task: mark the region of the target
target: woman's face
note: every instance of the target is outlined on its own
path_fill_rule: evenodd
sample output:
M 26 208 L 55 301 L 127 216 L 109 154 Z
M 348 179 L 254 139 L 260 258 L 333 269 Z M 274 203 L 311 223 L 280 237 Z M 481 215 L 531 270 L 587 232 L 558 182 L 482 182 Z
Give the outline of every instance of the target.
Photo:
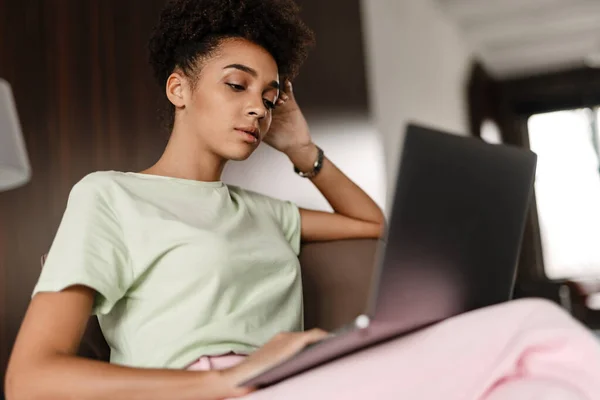
M 204 148 L 227 160 L 243 160 L 249 157 L 263 139 L 270 127 L 273 109 L 279 94 L 279 80 L 277 64 L 271 55 L 262 47 L 243 39 L 225 39 L 221 43 L 215 56 L 203 61 L 203 65 L 193 88 L 184 82 L 182 86 L 185 93 L 183 107 L 177 105 L 176 128 L 183 127 L 187 133 L 195 135 Z M 169 95 L 170 87 L 168 82 L 167 89 Z

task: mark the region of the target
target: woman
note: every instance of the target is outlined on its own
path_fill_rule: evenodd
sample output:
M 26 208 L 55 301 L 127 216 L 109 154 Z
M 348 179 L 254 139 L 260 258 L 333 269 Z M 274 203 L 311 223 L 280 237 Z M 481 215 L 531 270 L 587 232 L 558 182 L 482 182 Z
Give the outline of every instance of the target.
M 6 383 L 8 399 L 221 399 L 248 395 L 254 388 L 238 387 L 248 377 L 293 355 L 308 343 L 320 340 L 327 334 L 317 329 L 302 333 L 301 283 L 297 255 L 302 241 L 379 237 L 385 219 L 376 204 L 324 156 L 310 138 L 309 128 L 295 100 L 291 83 L 312 42 L 312 34 L 304 25 L 292 0 L 173 0 L 166 5 L 150 43 L 150 61 L 170 103 L 172 136 L 160 160 L 141 173 L 107 171 L 89 174 L 74 187 L 11 357 Z M 600 366 L 600 349 L 585 330 L 553 306 L 541 301 L 527 301 L 477 311 L 446 321 L 419 333 L 346 358 L 253 394 L 248 398 L 395 398 L 498 399 L 546 392 L 549 384 L 562 398 L 597 395 Z M 311 179 L 335 210 L 334 214 L 300 209 L 294 204 L 223 184 L 220 179 L 226 161 L 247 159 L 262 141 L 287 155 L 299 174 Z M 111 351 L 111 364 L 77 358 L 75 354 L 90 312 L 97 314 Z M 577 355 L 585 356 L 585 362 L 570 360 Z

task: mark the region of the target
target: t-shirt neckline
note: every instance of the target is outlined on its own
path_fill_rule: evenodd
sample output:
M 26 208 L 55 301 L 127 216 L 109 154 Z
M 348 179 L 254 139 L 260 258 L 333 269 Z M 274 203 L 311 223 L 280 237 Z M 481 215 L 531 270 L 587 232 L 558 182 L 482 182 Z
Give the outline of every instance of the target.
M 173 182 L 192 186 L 201 187 L 219 188 L 224 186 L 224 183 L 221 181 L 203 181 L 183 178 L 179 178 L 170 176 L 159 175 L 135 172 L 124 172 L 124 174 L 136 177 L 143 179 L 154 180 L 160 180 L 169 181 Z

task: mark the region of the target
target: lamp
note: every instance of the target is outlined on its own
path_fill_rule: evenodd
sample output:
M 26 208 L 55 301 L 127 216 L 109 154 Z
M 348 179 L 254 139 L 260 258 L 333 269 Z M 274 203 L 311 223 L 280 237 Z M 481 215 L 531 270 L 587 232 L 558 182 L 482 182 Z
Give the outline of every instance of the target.
M 30 180 L 31 174 L 31 170 L 29 162 L 13 95 L 11 87 L 8 82 L 0 78 L 0 192 L 16 188 L 25 184 Z

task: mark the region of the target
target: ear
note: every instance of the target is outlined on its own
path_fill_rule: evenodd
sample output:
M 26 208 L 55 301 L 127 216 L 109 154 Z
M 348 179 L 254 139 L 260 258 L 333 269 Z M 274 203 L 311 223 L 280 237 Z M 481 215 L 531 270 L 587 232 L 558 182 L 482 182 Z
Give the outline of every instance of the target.
M 177 108 L 184 108 L 187 101 L 188 93 L 188 84 L 187 80 L 183 75 L 178 72 L 174 72 L 168 77 L 166 85 L 166 93 L 167 97 L 172 104 Z

